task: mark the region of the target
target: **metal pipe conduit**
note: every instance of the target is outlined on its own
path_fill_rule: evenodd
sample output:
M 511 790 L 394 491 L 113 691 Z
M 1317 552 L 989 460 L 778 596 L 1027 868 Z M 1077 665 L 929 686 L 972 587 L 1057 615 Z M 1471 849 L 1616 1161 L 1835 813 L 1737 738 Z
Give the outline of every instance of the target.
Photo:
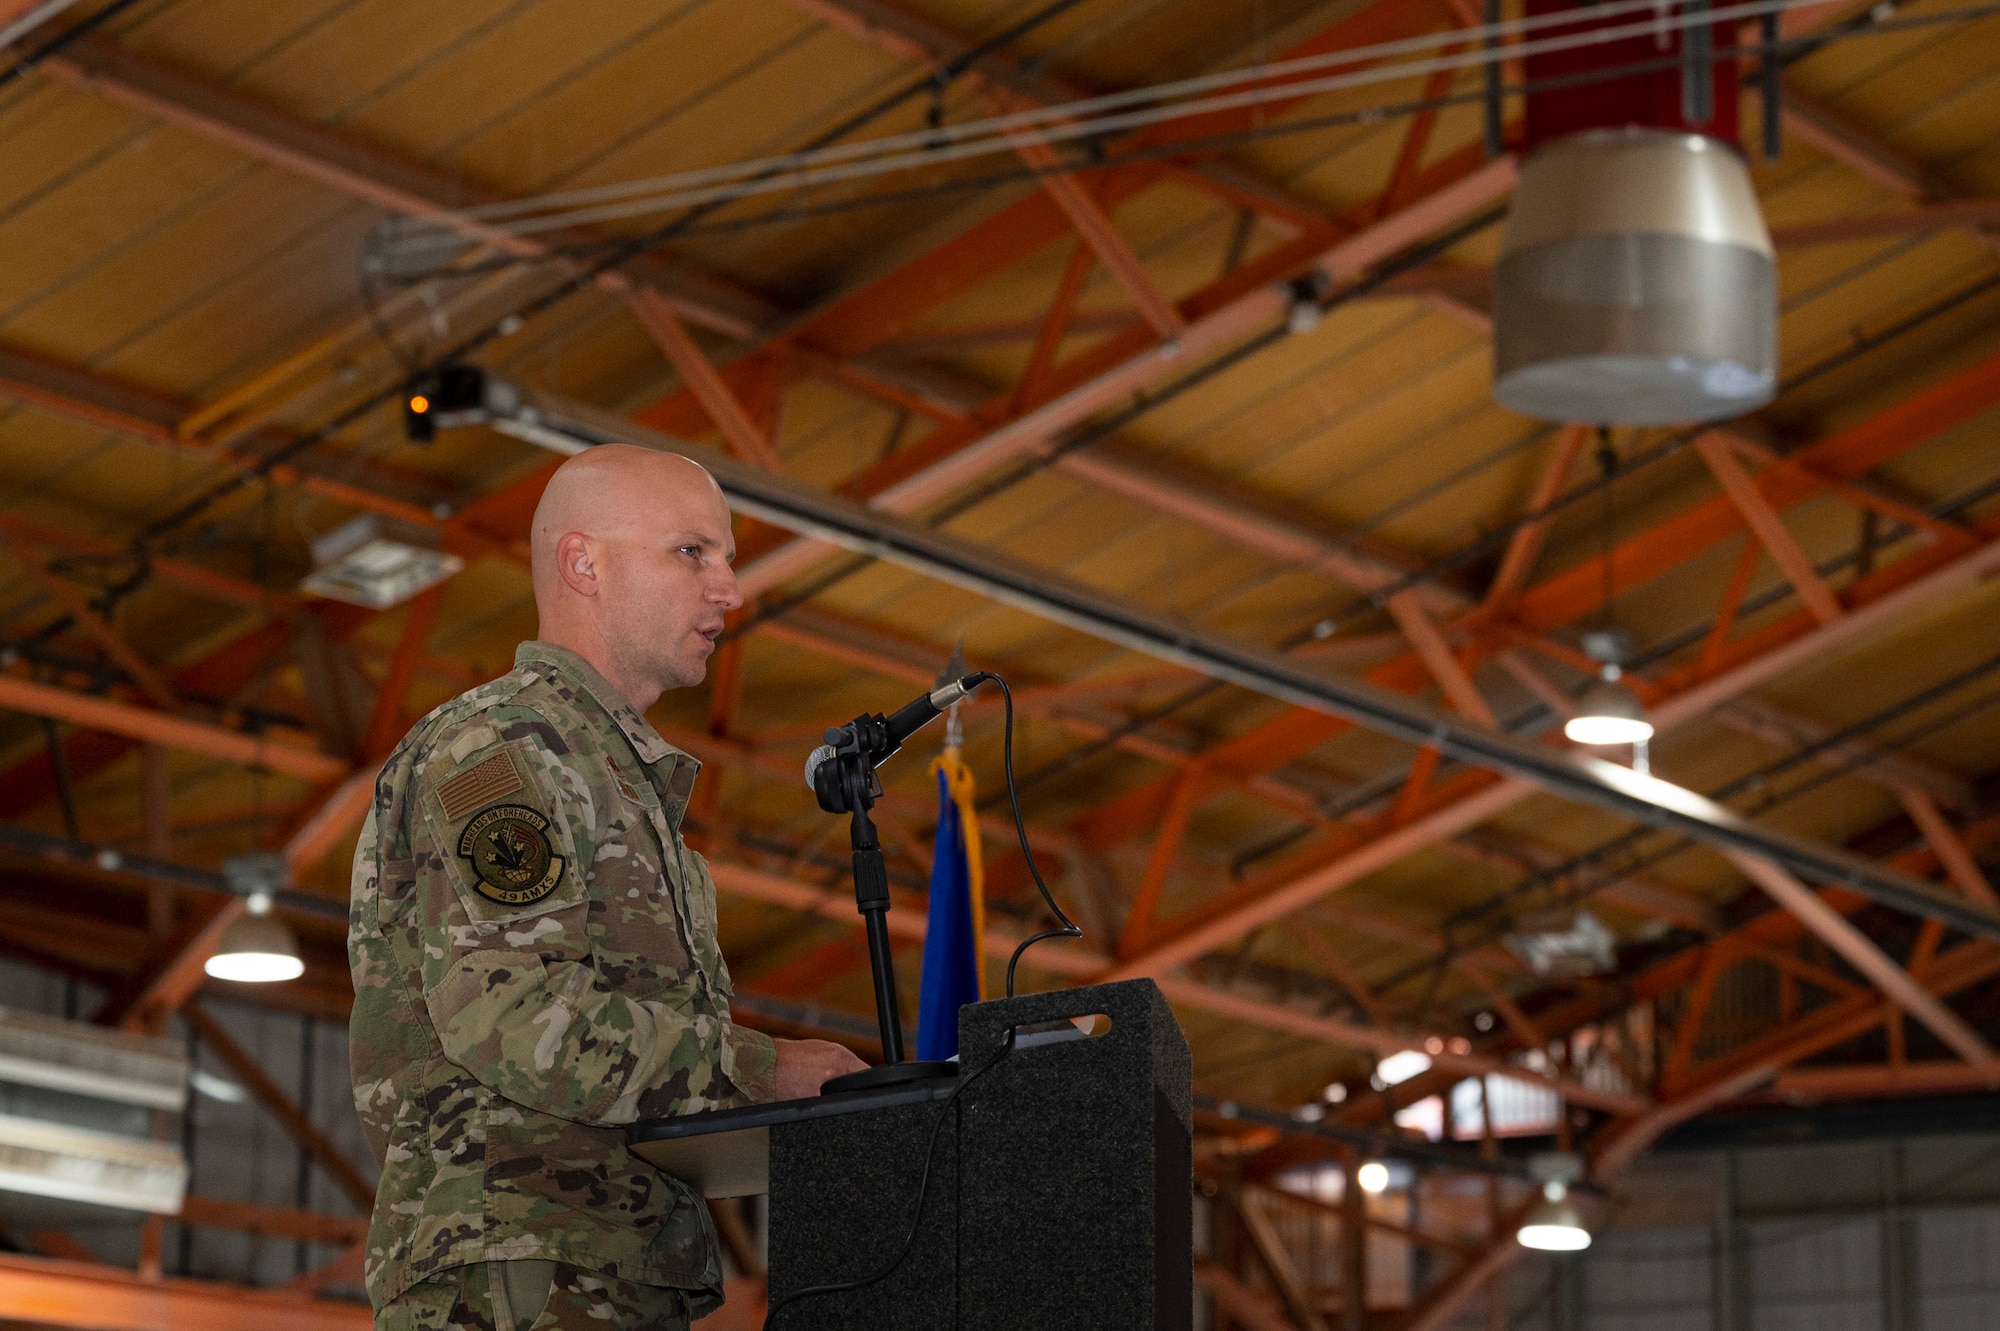
M 166 885 L 226 896 L 237 896 L 221 872 L 183 863 L 123 852 L 113 847 L 91 844 L 13 824 L 0 823 L 0 845 L 47 861 L 91 867 L 99 871 Z M 273 895 L 275 904 L 293 912 L 341 920 L 348 919 L 347 903 L 287 888 Z
M 1764 857 L 1813 882 L 1850 889 L 1888 907 L 1934 919 L 1966 933 L 2000 941 L 2000 915 L 1917 878 L 1819 842 L 1750 821 L 1704 795 L 1602 759 L 1553 750 L 1492 731 L 1412 697 L 1356 679 L 1335 679 L 1308 673 L 1287 657 L 1145 609 L 1003 554 L 885 513 L 587 406 L 523 390 L 519 419 L 494 421 L 497 427 L 569 453 L 602 442 L 621 442 L 683 454 L 713 473 L 733 509 L 764 522 L 945 581 L 1102 640 L 1308 710 L 1333 716 L 1526 782 L 1552 795 L 1593 806 L 1634 822 L 1679 832 L 1714 848 Z

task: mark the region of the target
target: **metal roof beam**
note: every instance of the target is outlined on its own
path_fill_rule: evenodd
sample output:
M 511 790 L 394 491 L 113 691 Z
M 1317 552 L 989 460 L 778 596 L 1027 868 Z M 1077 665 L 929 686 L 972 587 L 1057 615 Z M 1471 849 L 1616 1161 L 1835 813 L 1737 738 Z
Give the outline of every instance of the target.
M 1647 1114 L 1616 1124 L 1591 1143 L 1592 1180 L 1608 1184 L 1674 1128 L 1771 1080 L 1780 1070 L 1880 1023 L 1891 1010 L 1888 1002 L 1867 991 L 1833 1003 L 1754 1043 L 1738 1055 L 1726 1056 L 1692 1087 Z M 1513 1238 L 1536 1198 L 1531 1198 L 1496 1227 L 1484 1248 L 1427 1290 L 1403 1325 L 1403 1331 L 1445 1331 L 1481 1286 L 1526 1251 Z M 1956 949 L 1921 976 L 1921 989 L 1934 1001 L 2000 971 L 2000 950 L 1976 941 Z
M 975 41 L 886 0 L 783 0 L 791 7 L 892 55 L 921 64 L 939 67 L 961 61 L 975 49 Z M 1324 224 L 1324 209 L 1226 163 L 1174 164 L 1173 175 L 1184 183 L 1269 216 L 1282 227 Z M 966 74 L 986 87 L 990 96 L 1010 103 L 1012 109 L 1063 104 L 1101 94 L 1105 89 L 1091 88 L 1029 68 L 1001 51 L 984 51 L 972 60 Z
M 1770 466 L 1759 477 L 1760 491 L 1774 508 L 1783 509 L 1826 492 L 1835 482 L 1863 475 L 1930 438 L 2000 404 L 2000 355 L 1992 356 Z M 1647 582 L 1744 530 L 1743 515 L 1726 496 L 1716 495 L 1624 540 L 1611 555 L 1619 593 Z M 1677 695 L 1664 704 L 1673 713 L 1704 714 L 1719 703 L 1809 659 L 1797 647 L 1754 635 L 1725 645 L 1712 660 L 1673 672 L 1661 682 Z M 1604 593 L 1604 556 L 1584 558 L 1523 592 L 1505 629 L 1538 634 L 1596 610 Z M 1260 771 L 1310 750 L 1341 730 L 1343 722 L 1292 712 L 1231 738 L 1205 756 L 1211 765 L 1246 773 Z M 1144 828 L 1165 796 L 1165 781 L 1155 781 L 1098 808 L 1078 823 L 1094 845 L 1115 842 Z M 1401 661 L 1368 672 L 1379 684 L 1396 678 Z M 1466 625 L 1476 631 L 1485 625 L 1476 614 Z M 1747 668 L 1762 672 L 1751 680 L 1738 672 Z
M 1881 140 L 1879 136 L 1811 96 L 1788 84 L 1782 91 L 1783 128 L 1827 156 L 1852 169 L 1874 183 L 1912 200 L 1951 201 L 1965 198 L 1967 193 L 1924 163 Z
M 793 480 L 713 454 L 703 458 L 734 509 L 769 523 L 922 572 L 1123 647 L 1289 703 L 1298 708 L 1355 723 L 1503 774 L 1503 788 L 1536 789 L 1595 806 L 1640 823 L 1674 830 L 1719 849 L 1751 851 L 1816 881 L 1848 886 L 1898 909 L 1941 919 L 1971 933 L 2000 938 L 2000 916 L 1842 851 L 1751 822 L 1695 793 L 1599 759 L 1564 754 L 1507 736 L 1370 683 L 1322 677 L 1271 651 L 1224 638 L 971 543 L 906 522 Z M 686 446 L 586 408 L 533 394 L 538 418 L 556 430 L 572 429 L 578 439 L 616 439 L 671 451 L 686 451 Z M 1165 964 L 1149 952 L 1147 964 L 1122 963 L 1113 974 L 1157 974 Z M 2000 567 L 1999 540 L 1967 558 L 1983 567 Z M 1838 631 L 1863 617 L 1857 612 L 1826 627 Z M 1256 923 L 1231 920 L 1237 934 Z
M 0 708 L 58 720 L 143 742 L 199 753 L 311 781 L 326 781 L 344 776 L 349 768 L 344 760 L 298 743 L 252 734 L 107 698 L 0 674 Z
M 1807 935 L 1800 918 L 1781 909 L 1770 909 L 1721 934 L 1708 937 L 1651 966 L 1614 988 L 1586 993 L 1539 1013 L 1541 1027 L 1553 1035 L 1566 1036 L 1579 1028 L 1614 1019 L 1617 1011 L 1628 1005 L 1658 1001 L 1697 981 L 1709 957 L 1720 951 L 1737 958 L 1764 957 L 1797 944 Z M 1932 847 L 1919 846 L 1892 856 L 1887 863 L 1910 873 L 1935 871 L 1940 863 Z M 1955 966 L 1967 949 L 1961 948 L 1913 969 L 1934 992 L 1947 992 L 1936 987 L 1940 966 Z M 1985 844 L 2000 836 L 2000 815 L 1992 815 L 1963 830 L 1967 844 Z M 1866 904 L 1864 897 L 1832 890 L 1821 895 L 1828 905 L 1846 915 Z M 1540 1047 L 1540 1039 L 1521 1046 L 1497 1035 L 1487 1044 L 1487 1051 L 1497 1053 L 1515 1047 Z M 1879 1016 L 1840 1035 L 1841 1040 L 1883 1019 Z M 1853 993 L 1872 1003 L 1874 991 L 1857 987 Z M 2000 953 L 1988 948 L 1985 955 L 2000 957 Z M 1873 834 L 1865 834 L 1855 842 L 1868 841 Z
M 578 237 L 523 238 L 499 232 L 456 210 L 503 200 L 503 195 L 370 145 L 351 134 L 306 121 L 166 63 L 127 50 L 95 34 L 78 40 L 42 61 L 38 68 L 73 86 L 392 211 L 439 221 L 474 240 L 524 258 L 544 258 Z M 660 292 L 684 318 L 734 338 L 752 338 L 779 314 L 763 300 L 726 282 L 658 261 L 633 265 L 642 282 Z M 623 295 L 632 279 L 607 273 L 608 285 Z
M 1402 1032 L 1332 1019 L 1190 980 L 1168 977 L 1157 981 L 1171 1003 L 1343 1048 L 1364 1050 L 1380 1056 L 1425 1048 L 1426 1034 Z M 711 859 L 710 866 L 719 890 L 858 927 L 851 894 L 841 894 L 730 860 Z M 1493 1074 L 1544 1086 L 1574 1101 L 1623 1115 L 1642 1111 L 1647 1103 L 1644 1096 L 1608 1091 L 1477 1055 L 1455 1055 L 1447 1052 L 1431 1056 L 1436 1064 L 1470 1076 Z M 1055 943 L 1039 947 L 1025 960 L 1028 965 L 1076 980 L 1093 980 L 1106 964 L 1106 957 L 1075 944 Z M 902 909 L 889 913 L 890 931 L 899 943 L 920 943 L 928 927 L 922 909 Z M 1021 939 L 1003 928 L 989 927 L 985 935 L 986 954 L 997 959 L 1009 957 Z
M 794 321 L 781 336 L 787 340 L 806 342 L 825 353 L 849 359 L 894 340 L 932 310 L 1070 234 L 1069 220 L 1044 191 L 1037 190 L 931 247 L 915 259 L 830 300 Z M 1415 3 L 1377 2 L 1333 21 L 1270 59 L 1283 60 L 1419 34 L 1450 24 L 1448 7 L 1432 0 Z M 1299 102 L 1279 89 L 1257 108 L 1217 114 L 1182 123 L 1158 126 L 1128 143 L 1160 149 L 1190 137 L 1246 129 L 1283 115 Z M 1110 210 L 1181 169 L 1164 157 L 1106 170 L 1095 183 L 1098 204 Z M 637 414 L 643 424 L 671 431 L 679 427 L 686 395 L 674 395 Z M 1479 160 L 1476 150 L 1468 158 L 1440 164 L 1424 172 L 1430 187 L 1455 178 Z M 1324 244 L 1341 236 L 1346 224 L 1322 226 L 1312 233 Z
M 470 240 L 528 260 L 555 258 L 564 247 L 593 237 L 565 232 L 530 238 L 505 235 L 456 210 L 505 198 L 499 192 L 405 159 L 341 131 L 310 122 L 181 69 L 125 49 L 99 36 L 88 36 L 52 55 L 37 67 L 67 83 L 346 194 L 405 215 L 430 218 L 460 231 Z M 649 289 L 686 321 L 733 339 L 755 342 L 786 321 L 788 313 L 737 284 L 655 256 L 641 256 L 623 267 L 597 275 L 596 284 L 618 297 Z M 962 388 L 929 371 L 902 368 L 871 357 L 843 361 L 807 346 L 800 347 L 804 364 L 857 390 L 947 420 L 962 412 Z
M 200 1327 L 207 1331 L 266 1331 L 278 1325 L 290 1331 L 371 1331 L 372 1313 L 366 1304 L 308 1298 L 204 1280 L 148 1278 L 116 1267 L 0 1254 L 0 1314 L 29 1317 L 38 1325 L 92 1331 L 168 1331 L 172 1328 Z
M 1496 815 L 1537 789 L 1519 775 L 1496 780 L 1481 773 L 1467 773 L 1456 782 L 1450 798 L 1419 818 L 1354 846 L 1300 856 L 1304 867 L 1280 871 L 1203 910 L 1145 957 L 1134 959 L 1131 973 L 1146 973 L 1216 948 L 1258 925 L 1280 917 L 1401 858 Z M 1815 625 L 1775 648 L 1658 705 L 1651 711 L 1656 724 L 1664 730 L 1769 677 L 1772 662 L 1819 658 L 1847 640 L 1935 598 L 1964 588 L 2000 569 L 2000 539 L 1971 554 L 1932 567 L 1927 574 L 1856 608 L 1839 622 L 1821 626 L 1802 613 L 1799 617 Z M 1691 695 L 1704 699 L 1700 709 L 1682 703 Z
M 175 427 L 194 407 L 168 395 L 14 346 L 0 345 L 0 394 L 191 460 L 247 471 L 250 466 L 240 456 L 220 455 L 196 441 L 181 439 Z M 367 487 L 336 477 L 323 459 L 270 468 L 269 476 L 279 484 L 296 485 L 324 498 L 432 529 L 442 523 L 433 508 L 446 497 L 399 477 L 386 476 L 378 465 L 357 459 L 338 462 L 337 470 L 362 474 L 374 483 Z M 269 452 L 294 442 L 291 436 L 269 428 L 252 433 L 250 454 Z
M 1781 866 L 1764 857 L 1738 850 L 1724 853 L 1742 873 L 1857 970 L 1901 1010 L 1918 1019 L 1954 1052 L 1984 1073 L 1989 1087 L 2000 1084 L 2000 1056 L 1961 1018 L 1957 1016 L 1834 907 Z
M 995 471 L 1047 448 L 1057 435 L 1117 403 L 1282 322 L 1292 298 L 1274 279 L 1258 275 L 1237 274 L 1242 292 L 1197 314 L 1173 342 L 1155 346 L 1150 328 L 1137 329 L 1055 372 L 1058 392 L 981 435 L 975 427 L 957 435 L 947 426 L 934 433 L 921 452 L 935 460 L 870 494 L 869 507 L 888 514 L 910 514 L 943 499 Z M 1476 168 L 1380 223 L 1330 245 L 1302 241 L 1305 252 L 1283 267 L 1322 271 L 1336 282 L 1352 280 L 1378 263 L 1504 198 L 1514 184 L 1514 162 L 1503 158 Z M 738 573 L 746 596 L 758 595 L 816 565 L 827 553 L 825 547 L 809 540 L 797 540 L 748 560 Z M 898 455 L 897 467 L 910 465 Z
M 376 1186 L 269 1076 L 257 1059 L 233 1039 L 225 1028 L 199 1002 L 190 1002 L 180 1013 L 201 1039 L 227 1065 L 295 1140 L 322 1168 L 355 1206 L 371 1211 L 376 1201 Z

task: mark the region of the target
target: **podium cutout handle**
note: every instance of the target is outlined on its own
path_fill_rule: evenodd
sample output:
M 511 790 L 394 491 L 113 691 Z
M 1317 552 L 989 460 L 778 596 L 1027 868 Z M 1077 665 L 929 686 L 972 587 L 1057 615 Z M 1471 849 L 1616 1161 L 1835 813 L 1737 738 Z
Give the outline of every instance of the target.
M 1100 1038 L 1110 1033 L 1113 1025 L 1112 1018 L 1103 1011 L 1024 1024 L 1014 1027 L 1014 1050 L 1018 1052 L 1041 1046 L 1073 1042 L 1078 1040 Z

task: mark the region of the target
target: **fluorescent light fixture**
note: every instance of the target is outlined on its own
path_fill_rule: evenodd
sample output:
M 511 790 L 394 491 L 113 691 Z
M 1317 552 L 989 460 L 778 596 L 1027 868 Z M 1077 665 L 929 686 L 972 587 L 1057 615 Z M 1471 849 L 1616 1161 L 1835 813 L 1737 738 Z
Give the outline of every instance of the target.
M 186 1189 L 189 1169 L 178 1146 L 9 1114 L 0 1114 L 0 1190 L 170 1216 L 179 1212 Z
M 464 567 L 464 559 L 428 545 L 427 535 L 409 524 L 392 523 L 377 514 L 362 514 L 310 543 L 315 569 L 301 584 L 302 591 L 377 610 L 389 609 L 448 579 Z
M 151 1139 L 161 1115 L 181 1113 L 187 1101 L 189 1066 L 184 1051 L 172 1042 L 0 1008 L 0 1075 L 6 1108 L 0 1115 L 0 1191 L 162 1214 L 178 1212 L 187 1179 L 187 1165 L 175 1141 Z
M 1389 1185 L 1390 1179 L 1387 1166 L 1380 1161 L 1371 1161 L 1361 1165 L 1356 1174 L 1357 1182 L 1363 1191 L 1372 1194 L 1379 1194 L 1385 1191 Z
M 1655 728 L 1645 717 L 1642 704 L 1628 688 L 1613 678 L 1603 678 L 1591 686 L 1579 701 L 1577 713 L 1565 723 L 1563 734 L 1573 742 L 1588 745 L 1634 744 L 1650 740 Z
M 1616 966 L 1616 936 L 1588 910 L 1578 910 L 1573 915 L 1557 912 L 1535 916 L 1524 921 L 1504 938 L 1505 945 L 1539 976 L 1581 976 L 1606 973 Z

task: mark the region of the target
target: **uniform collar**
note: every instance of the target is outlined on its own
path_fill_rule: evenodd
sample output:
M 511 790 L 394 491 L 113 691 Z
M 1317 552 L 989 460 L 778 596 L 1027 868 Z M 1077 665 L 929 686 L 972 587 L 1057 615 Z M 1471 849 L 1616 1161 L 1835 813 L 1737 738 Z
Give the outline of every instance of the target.
M 686 775 L 672 784 L 689 786 L 700 765 L 693 757 L 667 743 L 598 670 L 576 652 L 546 641 L 533 640 L 521 643 L 515 657 L 516 668 L 532 663 L 551 668 L 583 689 L 620 728 L 643 763 L 651 766 L 673 757 L 676 776 Z

